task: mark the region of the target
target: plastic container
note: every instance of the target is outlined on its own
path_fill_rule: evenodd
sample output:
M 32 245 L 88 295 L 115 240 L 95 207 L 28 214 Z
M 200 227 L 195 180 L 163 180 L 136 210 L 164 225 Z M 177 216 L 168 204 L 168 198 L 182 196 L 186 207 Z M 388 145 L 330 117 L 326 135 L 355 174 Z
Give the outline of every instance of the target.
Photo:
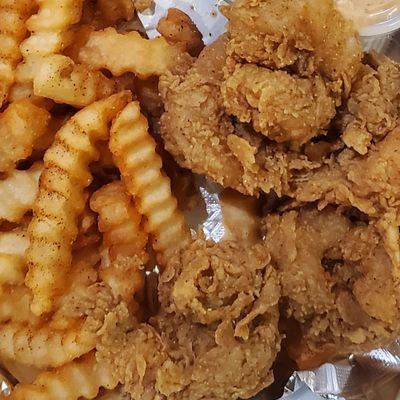
M 353 20 L 359 31 L 364 50 L 367 52 L 374 50 L 380 53 L 384 53 L 391 42 L 396 31 L 400 30 L 400 0 L 336 0 L 338 7 L 343 13 L 347 17 Z

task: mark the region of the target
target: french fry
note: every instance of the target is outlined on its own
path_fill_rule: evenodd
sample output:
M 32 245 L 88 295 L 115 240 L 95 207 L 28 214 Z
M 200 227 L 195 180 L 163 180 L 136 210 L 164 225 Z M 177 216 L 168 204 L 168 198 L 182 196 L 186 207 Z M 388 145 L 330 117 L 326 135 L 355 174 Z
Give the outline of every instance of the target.
M 109 70 L 114 76 L 119 76 L 127 72 L 132 72 L 144 79 L 154 75 L 159 76 L 166 72 L 171 64 L 176 62 L 176 59 L 179 54 L 179 49 L 169 45 L 165 39 L 160 37 L 155 39 L 150 40 L 142 38 L 140 34 L 134 31 L 124 34 L 118 33 L 115 29 L 110 27 L 103 30 L 93 32 L 90 34 L 86 43 L 80 50 L 78 56 L 78 60 L 94 69 L 98 70 L 103 68 Z
M 39 328 L 38 327 L 11 321 L 0 326 L 0 358 L 9 359 L 40 368 L 57 367 L 73 360 L 89 352 L 95 347 L 96 339 L 95 334 L 78 326 L 63 330 L 55 330 L 46 325 Z
M 26 231 L 22 229 L 18 229 L 8 232 L 0 232 L 0 289 L 2 289 L 3 285 L 18 285 L 23 284 L 26 272 L 26 266 L 25 253 L 29 243 L 27 236 Z
M 29 270 L 25 282 L 28 287 L 32 289 L 33 295 L 32 309 L 34 313 L 39 315 L 51 311 L 54 303 L 54 297 L 61 293 L 64 279 L 71 265 L 71 248 L 77 234 L 77 218 L 84 208 L 84 190 L 90 183 L 92 178 L 89 169 L 89 164 L 98 158 L 99 154 L 96 148 L 96 141 L 107 139 L 109 133 L 108 128 L 109 123 L 130 99 L 130 94 L 126 92 L 121 92 L 106 99 L 96 102 L 77 113 L 58 131 L 52 145 L 47 151 L 44 158 L 44 170 L 41 177 L 39 192 L 34 207 L 34 215 L 28 229 L 30 245 L 27 251 L 27 258 Z
M 148 232 L 153 235 L 155 250 L 163 254 L 187 244 L 191 237 L 183 215 L 178 209 L 176 200 L 172 194 L 170 180 L 162 171 L 162 159 L 156 152 L 156 143 L 148 132 L 148 123 L 145 117 L 140 113 L 140 106 L 138 102 L 130 102 L 121 112 L 113 122 L 110 135 L 110 148 L 116 163 L 120 170 L 127 188 L 131 194 L 135 197 L 140 213 L 147 218 L 146 226 Z
M 23 56 L 23 62 L 18 65 L 15 72 L 15 84 L 12 90 L 12 97 L 15 98 L 22 93 L 29 94 L 29 98 L 35 98 L 33 91 L 33 80 L 40 69 L 43 62 L 43 57 L 52 54 L 57 54 L 63 51 L 71 42 L 74 36 L 72 28 L 80 20 L 82 13 L 82 6 L 83 0 L 36 0 L 39 8 L 36 14 L 32 15 L 25 23 L 31 35 L 21 43 L 20 49 Z M 36 98 L 35 101 L 41 101 Z
M 134 294 L 143 287 L 144 281 L 142 270 L 148 259 L 145 249 L 147 242 L 147 235 L 141 227 L 142 216 L 138 213 L 132 200 L 122 182 L 116 181 L 103 187 L 93 194 L 90 202 L 91 208 L 99 214 L 99 229 L 103 234 L 103 244 L 105 248 L 106 255 L 103 259 L 102 267 L 100 273 L 102 280 L 110 286 L 116 298 L 121 297 L 129 306 L 134 303 Z
M 32 326 L 37 325 L 41 319 L 33 314 L 30 309 L 30 304 L 32 296 L 28 288 L 24 286 L 10 286 L 12 287 L 3 288 L 3 292 L 0 296 L 0 323 L 12 321 L 17 322 L 27 322 Z
M 50 114 L 45 109 L 38 107 L 28 100 L 21 100 L 10 104 L 4 112 L 0 116 L 0 135 L 1 139 L 0 148 L 0 172 L 8 171 L 14 168 L 17 162 L 30 156 L 35 142 L 39 138 L 46 133 L 50 118 Z
M 0 55 L 0 108 L 7 99 L 10 89 L 14 81 L 14 72 L 16 67 L 22 56 L 19 47 L 20 44 L 25 37 L 27 32 L 25 21 L 29 16 L 35 5 L 35 1 L 31 0 L 17 0 L 15 1 L 8 0 L 0 2 L 0 40 L 1 44 Z
M 81 398 L 92 399 L 96 397 L 101 387 L 109 389 L 113 389 L 118 385 L 118 381 L 113 375 L 111 364 L 105 363 L 98 363 L 93 352 L 79 359 L 74 361 L 59 368 L 41 373 L 32 384 L 17 385 L 9 400 L 76 400 Z
M 107 97 L 114 92 L 116 86 L 115 82 L 107 78 L 100 71 L 93 71 L 85 65 L 77 65 L 68 57 L 61 55 L 50 55 L 43 58 L 40 68 L 35 76 L 33 81 L 34 93 L 35 95 L 49 98 L 58 103 L 68 104 L 80 108 L 86 106 L 97 100 Z
M 20 222 L 26 212 L 30 211 L 32 208 L 38 192 L 38 182 L 43 166 L 42 162 L 37 162 L 28 170 L 21 171 L 17 170 L 12 171 L 4 180 L 0 181 L 0 220 L 5 220 L 11 222 Z

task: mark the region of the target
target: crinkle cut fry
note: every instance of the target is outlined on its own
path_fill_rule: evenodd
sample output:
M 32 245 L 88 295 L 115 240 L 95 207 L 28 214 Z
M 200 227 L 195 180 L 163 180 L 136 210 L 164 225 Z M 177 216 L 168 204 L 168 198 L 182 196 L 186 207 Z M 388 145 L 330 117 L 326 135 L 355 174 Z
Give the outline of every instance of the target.
M 58 54 L 71 42 L 73 35 L 71 27 L 81 19 L 83 0 L 40 0 L 38 13 L 29 18 L 27 25 L 32 34 L 21 46 L 24 57 L 24 63 L 19 66 L 16 77 L 19 85 L 13 90 L 14 96 L 18 94 L 18 86 L 20 90 L 26 85 L 28 91 L 33 81 L 33 95 L 44 97 L 54 100 L 55 102 L 68 104 L 77 107 L 83 107 L 101 98 L 106 97 L 115 92 L 115 82 L 107 78 L 100 71 L 93 71 L 85 65 L 76 65 L 72 59 Z
M 9 90 L 14 82 L 14 72 L 17 64 L 22 56 L 19 47 L 27 32 L 25 21 L 28 18 L 34 7 L 36 2 L 33 0 L 4 0 L 0 2 L 0 40 L 1 44 L 0 59 L 0 108 L 7 99 Z
M 68 104 L 80 108 L 86 106 L 97 100 L 108 96 L 115 92 L 116 85 L 114 81 L 105 77 L 100 71 L 93 71 L 85 65 L 77 65 L 68 57 L 61 55 L 48 55 L 43 58 L 39 69 L 35 75 L 33 81 L 33 88 L 36 96 L 46 97 L 51 99 L 58 103 Z
M 95 347 L 96 339 L 95 334 L 81 328 L 79 324 L 75 327 L 63 330 L 53 330 L 47 325 L 40 327 L 30 325 L 11 321 L 0 326 L 0 358 L 9 359 L 40 368 L 57 367 L 73 360 L 89 352 Z
M 126 92 L 121 92 L 106 99 L 96 102 L 74 115 L 57 133 L 53 143 L 44 156 L 44 170 L 41 176 L 39 191 L 34 207 L 34 215 L 28 229 L 30 245 L 27 251 L 28 272 L 24 283 L 33 291 L 32 311 L 38 315 L 51 311 L 54 304 L 54 298 L 62 287 L 63 279 L 71 266 L 71 248 L 77 234 L 77 218 L 84 208 L 84 190 L 90 183 L 92 178 L 89 171 L 89 164 L 98 158 L 99 154 L 96 148 L 96 141 L 107 139 L 109 132 L 109 123 L 130 99 L 130 94 Z
M 18 285 L 23 284 L 26 272 L 26 267 L 25 252 L 29 244 L 29 243 L 25 229 L 18 229 L 8 232 L 0 232 L 0 293 L 3 291 L 4 285 Z
M 179 53 L 178 49 L 169 45 L 165 39 L 161 37 L 150 40 L 142 38 L 138 32 L 133 31 L 126 34 L 120 34 L 115 29 L 110 27 L 100 31 L 96 31 L 91 33 L 85 45 L 80 49 L 78 57 L 79 61 L 97 70 L 104 68 L 108 70 L 115 76 L 119 76 L 127 72 L 132 72 L 144 79 L 154 75 L 158 76 L 166 72 L 171 64 L 175 61 Z
M 27 322 L 32 326 L 40 322 L 40 318 L 35 316 L 30 309 L 30 305 L 32 297 L 29 289 L 22 285 L 20 286 L 10 286 L 3 289 L 3 292 L 0 296 L 0 323 L 3 323 L 11 321 L 18 322 Z
M 138 102 L 130 102 L 114 120 L 110 134 L 110 149 L 114 156 L 116 164 L 119 168 L 129 192 L 137 199 L 138 209 L 147 219 L 146 225 L 148 232 L 152 234 L 154 241 L 153 246 L 155 250 L 163 255 L 169 250 L 173 250 L 185 245 L 190 240 L 191 236 L 183 215 L 178 209 L 176 200 L 171 191 L 170 179 L 162 172 L 162 159 L 156 152 L 156 143 L 149 133 L 147 119 L 140 113 L 140 106 Z
M 38 186 L 39 178 L 43 168 L 43 164 L 41 162 L 37 162 L 28 170 L 13 170 L 5 179 L 0 181 L 0 221 L 4 220 L 17 223 L 21 220 L 25 213 L 32 209 L 38 190 Z
M 42 100 L 33 94 L 33 80 L 40 68 L 44 56 L 52 54 L 58 54 L 68 46 L 73 39 L 73 32 L 71 28 L 80 21 L 82 13 L 82 8 L 83 0 L 36 0 L 39 8 L 36 14 L 32 15 L 26 22 L 26 26 L 32 35 L 23 41 L 20 48 L 24 60 L 18 66 L 15 72 L 15 84 L 11 90 L 10 97 L 15 100 L 22 97 L 21 95 L 32 97 L 37 101 Z
M 102 280 L 110 286 L 116 298 L 120 297 L 128 304 L 134 305 L 134 295 L 144 286 L 144 279 L 141 269 L 148 260 L 148 256 L 145 248 L 149 237 L 142 227 L 142 216 L 137 210 L 132 198 L 126 190 L 125 185 L 120 181 L 115 181 L 101 188 L 93 194 L 90 203 L 92 210 L 98 213 L 98 223 L 99 229 L 103 234 L 103 245 L 108 254 L 108 261 L 102 263 L 100 274 Z
M 76 400 L 81 398 L 92 399 L 96 397 L 101 387 L 108 389 L 114 389 L 118 384 L 118 380 L 115 378 L 110 363 L 97 363 L 93 352 L 59 368 L 41 373 L 32 384 L 18 384 L 10 396 L 10 400 Z

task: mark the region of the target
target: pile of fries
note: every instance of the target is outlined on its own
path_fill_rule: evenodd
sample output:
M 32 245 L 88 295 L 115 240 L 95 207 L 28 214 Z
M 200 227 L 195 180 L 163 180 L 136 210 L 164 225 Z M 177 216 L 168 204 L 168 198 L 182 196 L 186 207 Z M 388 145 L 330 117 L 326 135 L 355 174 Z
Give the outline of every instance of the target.
M 116 0 L 0 0 L 0 99 L 2 110 L 0 117 L 1 144 L 0 149 L 0 359 L 3 366 L 19 381 L 9 399 L 62 399 L 95 398 L 102 387 L 112 391 L 119 383 L 112 373 L 111 366 L 96 359 L 96 342 L 102 319 L 101 299 L 107 296 L 125 302 L 130 312 L 140 314 L 140 306 L 135 296 L 143 291 L 145 266 L 149 259 L 147 247 L 151 245 L 161 263 L 172 250 L 190 241 L 190 234 L 171 191 L 169 180 L 162 171 L 162 161 L 156 151 L 156 143 L 148 132 L 148 122 L 141 109 L 157 113 L 157 79 L 182 53 L 182 46 L 168 43 L 163 37 L 148 41 L 138 30 L 139 25 L 135 12 L 148 6 L 148 1 Z M 86 306 L 81 308 L 78 299 L 87 298 Z

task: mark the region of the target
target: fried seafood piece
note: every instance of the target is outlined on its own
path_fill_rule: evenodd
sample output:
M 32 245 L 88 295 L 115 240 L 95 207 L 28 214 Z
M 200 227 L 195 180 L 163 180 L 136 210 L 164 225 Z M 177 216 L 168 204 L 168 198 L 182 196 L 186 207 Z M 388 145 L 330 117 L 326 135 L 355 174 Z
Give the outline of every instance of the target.
M 378 218 L 387 213 L 394 213 L 397 220 L 399 220 L 400 188 L 400 159 L 399 155 L 400 141 L 400 128 L 397 127 L 378 143 L 372 146 L 365 156 L 360 155 L 354 151 L 349 149 L 342 151 L 339 155 L 328 160 L 323 167 L 303 181 L 293 182 L 293 195 L 298 201 L 307 202 L 319 201 L 321 209 L 328 203 L 355 207 L 367 215 Z
M 330 122 L 336 113 L 335 100 L 332 96 L 330 90 L 321 76 L 317 75 L 307 78 L 292 75 L 285 71 L 275 71 L 252 64 L 236 64 L 227 75 L 222 87 L 222 93 L 224 97 L 224 105 L 227 112 L 236 117 L 243 123 L 251 123 L 256 131 L 278 142 L 293 141 L 301 144 L 322 133 L 328 128 Z
M 399 120 L 400 98 L 398 89 L 400 85 L 400 66 L 392 60 L 384 56 L 373 54 L 366 57 L 366 62 L 361 68 L 354 84 L 344 112 L 341 117 L 341 122 L 342 140 L 348 147 L 352 148 L 362 155 L 366 154 L 371 146 L 371 143 L 375 143 L 381 140 L 391 131 L 397 126 Z
M 327 208 L 322 211 L 312 208 L 305 208 L 298 211 L 291 211 L 281 214 L 271 214 L 264 219 L 264 229 L 266 237 L 266 248 L 281 274 L 282 294 L 286 310 L 286 316 L 292 318 L 300 323 L 302 343 L 296 343 L 289 350 L 295 358 L 300 368 L 316 367 L 318 363 L 322 363 L 335 356 L 343 355 L 355 350 L 368 350 L 385 343 L 399 333 L 399 263 L 391 260 L 396 260 L 399 244 L 398 239 L 392 249 L 385 245 L 391 228 L 382 229 L 382 225 L 374 222 L 351 221 L 349 217 L 332 208 Z
M 187 14 L 176 8 L 170 8 L 168 11 L 167 16 L 161 19 L 157 25 L 157 29 L 164 38 L 172 45 L 176 45 L 182 48 L 182 50 L 193 56 L 198 56 L 204 46 L 202 35 L 196 26 Z
M 134 399 L 155 398 L 166 399 L 199 399 L 210 398 L 227 399 L 250 398 L 273 381 L 271 367 L 279 349 L 280 337 L 278 330 L 278 304 L 280 293 L 277 275 L 269 263 L 269 255 L 258 245 L 247 249 L 232 241 L 219 244 L 207 243 L 202 239 L 198 239 L 171 256 L 169 265 L 161 276 L 160 291 L 161 309 L 158 315 L 151 320 L 150 324 L 142 324 L 133 329 L 128 327 L 121 333 L 122 323 L 115 323 L 113 329 L 109 326 L 96 355 L 113 362 L 120 380 Z
M 226 49 L 227 37 L 225 36 L 203 50 L 197 61 L 191 67 L 186 74 L 167 74 L 161 77 L 160 84 L 161 93 L 164 99 L 165 111 L 161 119 L 161 132 L 166 148 L 182 167 L 190 169 L 195 173 L 207 175 L 225 187 L 230 187 L 247 194 L 256 194 L 261 190 L 267 192 L 273 189 L 279 194 L 288 193 L 291 176 L 309 171 L 319 166 L 318 162 L 311 161 L 303 154 L 290 150 L 283 144 L 273 143 L 255 132 L 247 125 L 234 123 L 230 115 L 225 112 L 221 94 L 221 85 L 223 81 L 223 69 L 226 59 Z
M 224 9 L 225 14 L 229 20 L 230 41 L 228 47 L 228 54 L 236 61 L 242 63 L 251 63 L 273 69 L 280 69 L 289 67 L 295 73 L 304 76 L 310 76 L 317 73 L 330 82 L 338 82 L 348 92 L 360 65 L 362 51 L 357 34 L 351 22 L 346 20 L 339 11 L 335 8 L 333 0 L 324 0 L 317 3 L 313 0 L 239 0 L 234 2 L 232 6 Z
M 278 142 L 286 141 L 301 144 L 316 136 L 324 134 L 336 113 L 336 107 L 340 106 L 342 98 L 346 98 L 361 62 L 361 48 L 354 28 L 335 8 L 332 0 L 324 0 L 317 3 L 311 0 L 282 1 L 278 0 L 241 0 L 233 3 L 230 8 L 226 8 L 226 14 L 229 20 L 229 39 L 227 49 L 228 55 L 222 92 L 226 111 L 244 123 L 251 123 L 256 131 Z

